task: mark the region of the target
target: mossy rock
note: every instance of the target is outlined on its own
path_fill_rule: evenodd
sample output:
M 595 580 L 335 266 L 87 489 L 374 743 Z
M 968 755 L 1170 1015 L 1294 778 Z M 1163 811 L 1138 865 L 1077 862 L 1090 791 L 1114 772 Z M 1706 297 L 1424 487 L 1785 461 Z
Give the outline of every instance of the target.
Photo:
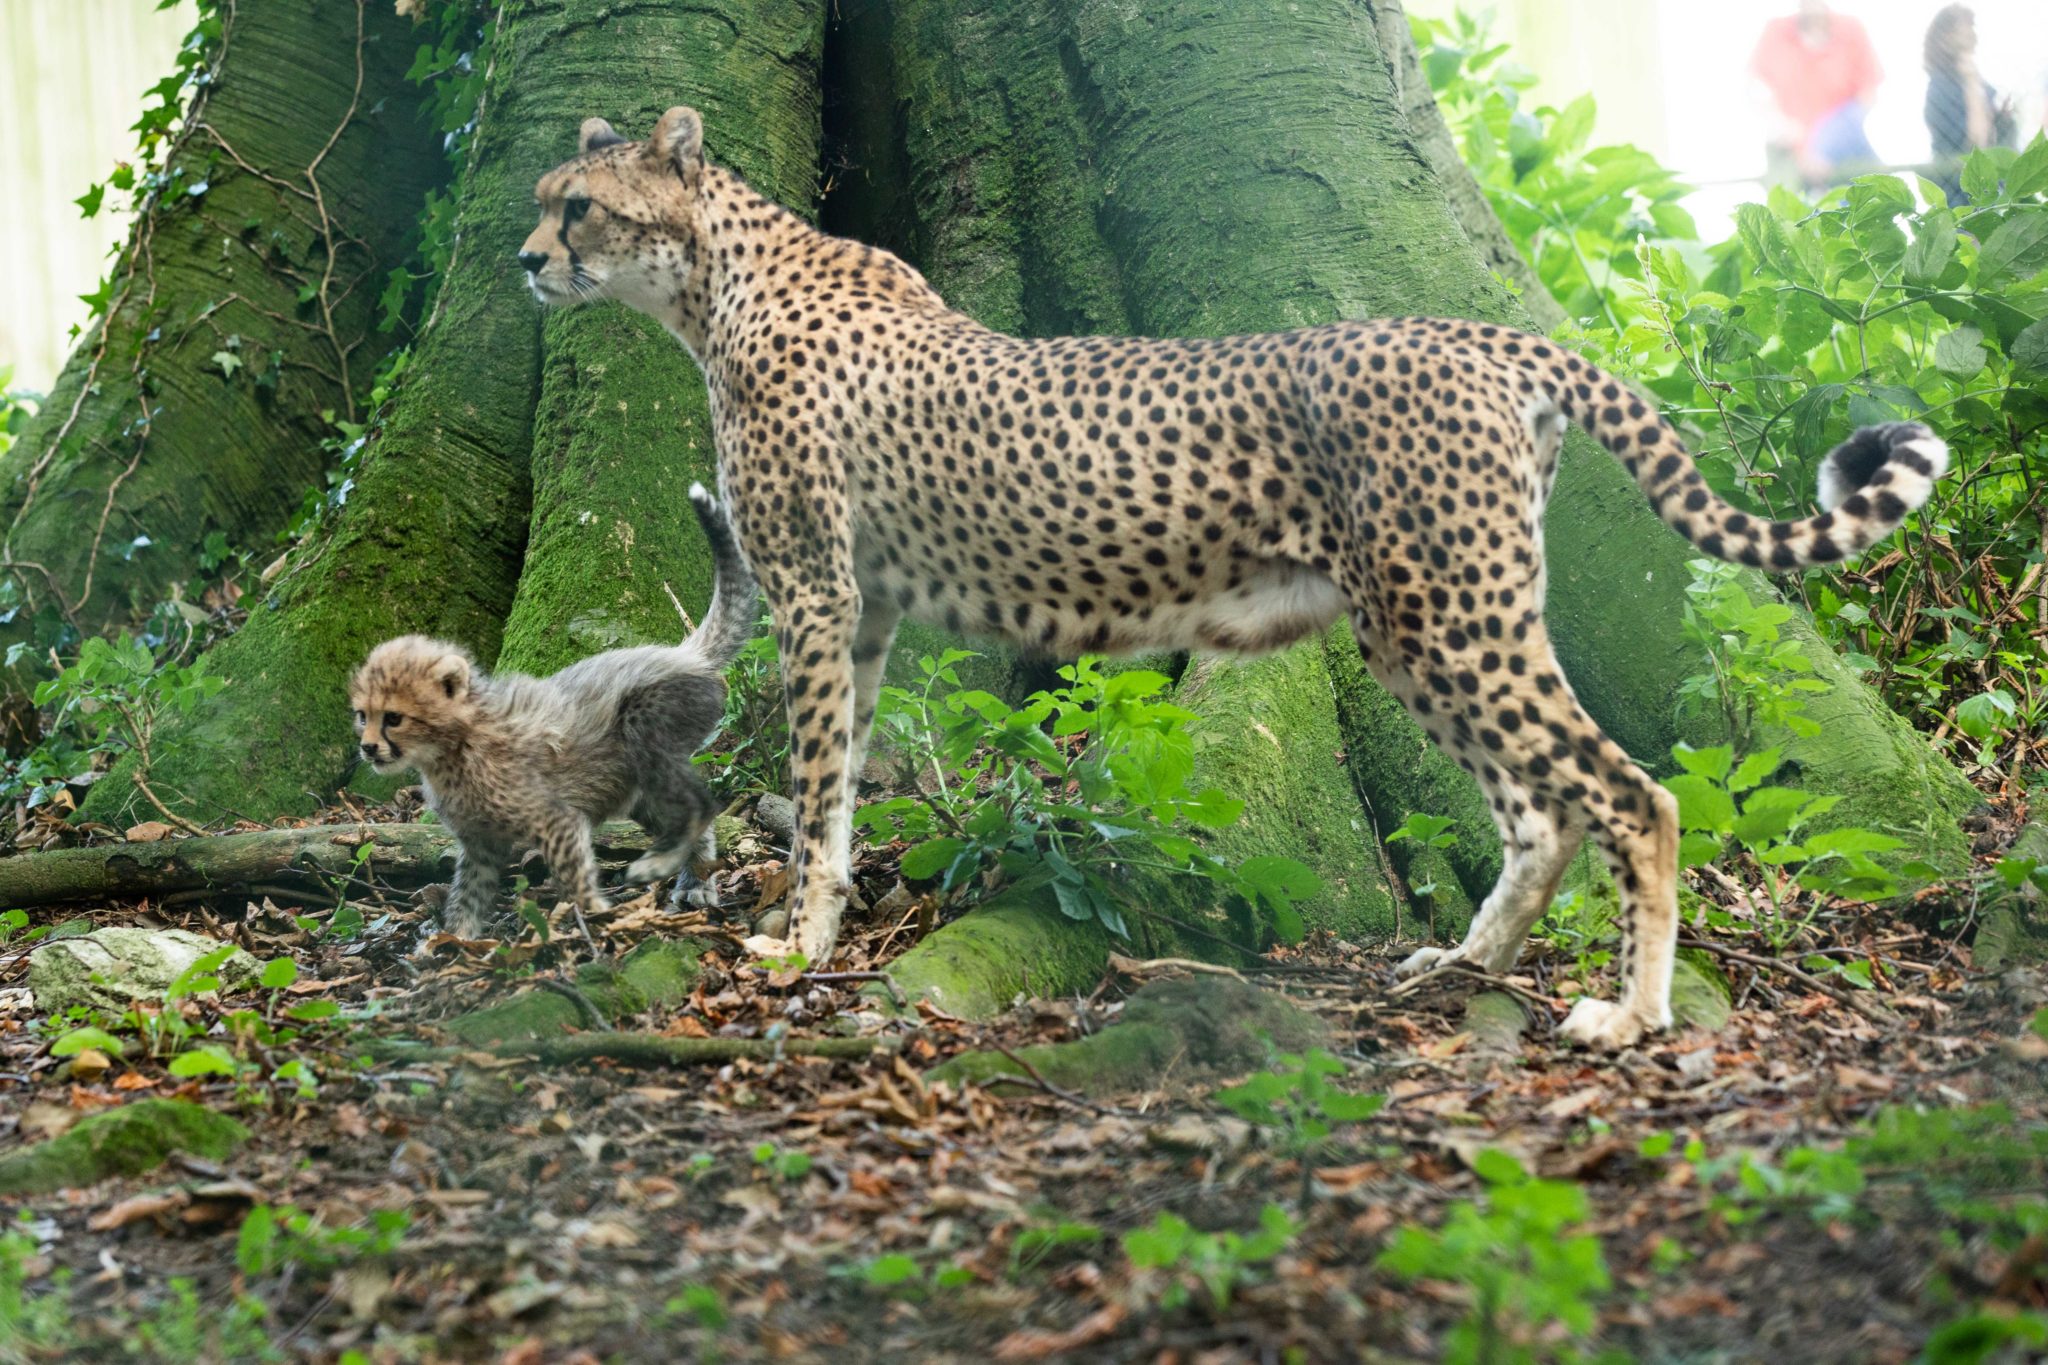
M 703 946 L 692 940 L 646 939 L 617 964 L 589 963 L 578 969 L 576 987 L 609 1022 L 686 1000 L 697 979 Z M 464 1043 L 475 1045 L 553 1037 L 588 1028 L 590 1023 L 573 998 L 545 989 L 523 990 L 502 1001 L 456 1017 L 445 1025 L 446 1031 Z
M 1110 935 L 1097 924 L 1075 922 L 1060 913 L 1049 888 L 1009 890 L 959 919 L 938 928 L 890 964 L 887 971 L 909 1005 L 924 999 L 950 1014 L 967 1019 L 990 1019 L 1008 1009 L 1020 992 L 1050 998 L 1090 989 L 1105 971 L 1111 947 Z M 863 992 L 873 1008 L 894 1008 L 887 986 L 878 983 Z
M 1674 965 L 1671 999 L 1674 1027 L 1679 1029 L 1696 1028 L 1709 1032 L 1717 1032 L 1727 1025 L 1732 1009 L 1732 995 L 1725 977 L 1711 956 L 1699 950 L 1681 949 Z
M 122 1011 L 139 1002 L 161 1002 L 169 986 L 205 954 L 230 946 L 184 930 L 118 926 L 98 929 L 88 934 L 52 940 L 38 947 L 30 957 L 28 981 L 37 1010 L 54 1015 L 77 1006 Z M 255 959 L 237 947 L 213 973 L 229 991 L 251 980 L 259 970 Z
M 1153 1088 L 1169 1080 L 1185 1081 L 1238 1074 L 1266 1065 L 1275 1053 L 1296 1053 L 1328 1044 L 1324 1023 L 1280 995 L 1227 976 L 1205 975 L 1153 983 L 1131 997 L 1118 1024 L 1082 1040 L 1015 1050 L 1051 1084 L 1090 1095 Z M 1022 1070 L 1002 1053 L 976 1052 L 954 1058 L 931 1071 L 931 1078 L 1000 1086 L 1004 1078 L 1023 1078 Z
M 217 1161 L 225 1159 L 250 1138 L 249 1131 L 240 1122 L 194 1103 L 170 1099 L 145 1099 L 85 1117 L 62 1136 L 0 1158 L 0 1195 L 34 1194 L 88 1186 L 110 1177 L 145 1173 L 180 1153 Z

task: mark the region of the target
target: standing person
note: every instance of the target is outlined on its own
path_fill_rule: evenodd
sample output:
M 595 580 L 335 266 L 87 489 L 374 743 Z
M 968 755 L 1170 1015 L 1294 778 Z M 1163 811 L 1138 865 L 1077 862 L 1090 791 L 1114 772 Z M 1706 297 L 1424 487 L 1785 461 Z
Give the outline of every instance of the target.
M 1929 81 L 1923 109 L 1935 162 L 1933 178 L 1943 188 L 1951 206 L 1968 202 L 1959 184 L 1962 159 L 1971 151 L 1985 147 L 2010 145 L 2015 123 L 2010 100 L 2000 101 L 1994 88 L 1979 73 L 1976 62 L 1977 37 L 1973 10 L 1965 4 L 1949 4 L 1936 13 L 1925 35 L 1923 58 Z
M 1778 116 L 1766 147 L 1774 173 L 1782 175 L 1788 167 L 1808 189 L 1820 189 L 1841 179 L 1845 169 L 1878 161 L 1863 127 L 1864 116 L 1883 75 L 1865 28 L 1854 18 L 1833 12 L 1822 0 L 1801 0 L 1797 14 L 1768 21 L 1751 57 L 1750 72 L 1767 89 Z

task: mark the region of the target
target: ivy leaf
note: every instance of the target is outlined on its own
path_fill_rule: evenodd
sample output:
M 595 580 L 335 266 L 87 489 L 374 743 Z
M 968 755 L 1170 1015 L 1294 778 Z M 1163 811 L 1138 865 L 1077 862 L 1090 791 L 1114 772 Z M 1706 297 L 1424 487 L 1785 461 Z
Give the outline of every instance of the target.
M 2008 170 L 2006 177 L 2006 192 L 2014 201 L 2022 200 L 2048 189 L 2048 135 L 2037 134 Z
M 2048 374 L 2048 319 L 2042 319 L 2022 330 L 2013 340 L 2008 349 L 2008 358 L 2016 372 L 2037 375 Z
M 2006 219 L 1985 241 L 1979 252 L 1977 262 L 1977 284 L 1980 289 L 2001 282 L 2008 273 L 2018 276 L 2031 274 L 2041 263 L 2042 255 L 2048 255 L 2048 215 L 2037 212 L 2020 212 Z
M 1956 720 L 1958 728 L 1971 738 L 1982 741 L 2009 728 L 2009 723 L 2016 715 L 2016 703 L 2011 694 L 2000 688 L 1994 688 L 1961 702 L 1956 709 Z
M 213 353 L 210 358 L 211 363 L 220 368 L 225 377 L 232 379 L 236 371 L 243 367 L 244 362 L 230 351 L 222 350 Z
M 928 878 L 944 870 L 965 846 L 962 840 L 951 836 L 943 836 L 919 845 L 904 854 L 899 868 L 903 876 L 914 880 Z
M 1944 334 L 1935 344 L 1933 358 L 1937 369 L 1959 381 L 1965 381 L 1980 372 L 1987 362 L 1988 354 L 1982 343 L 1984 334 L 1980 328 L 1965 323 Z
M 91 186 L 85 194 L 72 201 L 80 207 L 82 217 L 89 219 L 95 217 L 101 208 L 107 186 L 102 182 Z
M 1955 252 L 1957 236 L 1953 213 L 1944 208 L 1931 211 L 1920 220 L 1915 237 L 1904 258 L 1904 269 L 1907 280 L 1919 285 L 1932 285 L 1937 281 Z

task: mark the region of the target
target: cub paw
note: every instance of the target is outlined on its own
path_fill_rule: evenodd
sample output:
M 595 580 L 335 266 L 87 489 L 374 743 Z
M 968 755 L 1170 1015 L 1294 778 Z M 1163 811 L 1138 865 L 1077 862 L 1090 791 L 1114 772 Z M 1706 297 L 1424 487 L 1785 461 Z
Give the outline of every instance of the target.
M 1587 998 L 1576 1003 L 1559 1029 L 1562 1037 L 1592 1049 L 1618 1051 L 1634 1045 L 1650 1030 L 1647 1024 L 1638 1014 L 1616 1003 Z
M 627 884 L 642 885 L 659 881 L 677 873 L 684 865 L 687 859 L 687 851 L 677 848 L 649 852 L 632 862 L 625 870 L 624 877 Z
M 674 904 L 706 908 L 717 908 L 720 904 L 720 897 L 715 884 L 687 876 L 679 881 L 671 899 Z

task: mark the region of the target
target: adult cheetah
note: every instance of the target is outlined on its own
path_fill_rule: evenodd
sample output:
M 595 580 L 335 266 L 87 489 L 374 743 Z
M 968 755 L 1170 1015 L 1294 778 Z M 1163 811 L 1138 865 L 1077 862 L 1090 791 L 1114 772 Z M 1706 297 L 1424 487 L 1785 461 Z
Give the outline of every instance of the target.
M 915 270 L 889 253 L 819 232 L 703 158 L 700 115 L 680 106 L 665 113 L 646 142 L 628 142 L 598 118 L 582 125 L 580 154 L 539 180 L 541 221 L 518 255 L 543 303 L 616 299 L 659 320 L 692 352 L 708 383 L 723 495 L 774 613 L 790 713 L 800 834 L 792 917 L 795 946 L 820 964 L 832 954 L 847 893 L 851 803 L 887 648 L 904 615 L 1058 654 L 1188 648 L 1246 652 L 1278 649 L 1347 613 L 1369 669 L 1484 788 L 1505 845 L 1505 868 L 1459 948 L 1416 952 L 1404 973 L 1459 960 L 1506 968 L 1589 830 L 1622 889 L 1625 979 L 1619 1003 L 1582 999 L 1562 1026 L 1570 1039 L 1617 1048 L 1669 1023 L 1678 833 L 1674 800 L 1584 713 L 1559 669 L 1545 632 L 1542 518 L 1567 417 L 1588 429 L 1634 474 L 1663 520 L 1710 555 L 1780 571 L 1839 559 L 1877 542 L 1924 500 L 1948 463 L 1944 444 L 1915 423 L 1864 429 L 1827 456 L 1818 474 L 1825 512 L 1802 521 L 1757 521 L 1710 492 L 1674 432 L 1624 385 L 1546 339 L 1469 321 L 1406 318 L 1217 339 L 1008 338 L 950 309 Z

